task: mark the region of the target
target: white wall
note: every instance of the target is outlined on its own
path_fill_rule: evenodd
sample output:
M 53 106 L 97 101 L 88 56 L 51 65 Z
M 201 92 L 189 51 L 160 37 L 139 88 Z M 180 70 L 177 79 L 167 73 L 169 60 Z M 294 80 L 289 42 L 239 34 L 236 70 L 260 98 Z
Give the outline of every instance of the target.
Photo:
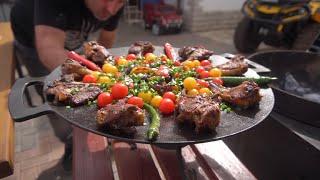
M 198 3 L 196 2 L 198 1 L 199 5 L 203 11 L 207 12 L 218 11 L 227 11 L 240 10 L 245 0 L 186 0 L 182 0 L 182 7 L 185 11 L 186 10 L 190 9 L 190 1 L 194 1 L 194 3 Z

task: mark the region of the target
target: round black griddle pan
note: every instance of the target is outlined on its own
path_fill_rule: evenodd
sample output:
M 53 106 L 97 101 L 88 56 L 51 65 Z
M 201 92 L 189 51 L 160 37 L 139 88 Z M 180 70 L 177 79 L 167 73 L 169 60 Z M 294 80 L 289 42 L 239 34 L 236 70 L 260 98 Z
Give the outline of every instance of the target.
M 180 126 L 176 124 L 174 116 L 162 117 L 161 118 L 160 134 L 157 140 L 153 142 L 146 140 L 145 135 L 149 124 L 148 119 L 146 119 L 147 125 L 136 127 L 137 133 L 132 137 L 127 137 L 124 135 L 114 135 L 107 132 L 109 131 L 102 130 L 97 128 L 95 119 L 97 108 L 95 105 L 91 106 L 86 105 L 73 108 L 67 108 L 64 106 L 57 106 L 47 101 L 43 104 L 37 107 L 26 107 L 23 103 L 23 95 L 26 87 L 33 84 L 40 83 L 44 83 L 44 92 L 50 82 L 59 78 L 61 74 L 60 67 L 59 67 L 46 77 L 34 78 L 27 77 L 29 78 L 18 79 L 13 86 L 9 96 L 9 108 L 12 118 L 17 122 L 24 121 L 44 114 L 55 113 L 63 118 L 70 123 L 83 129 L 97 134 L 111 138 L 129 142 L 154 144 L 160 146 L 182 146 L 190 144 L 212 141 L 216 140 L 242 132 L 256 125 L 266 118 L 273 109 L 274 101 L 274 97 L 271 88 L 267 88 L 261 89 L 262 100 L 258 106 L 247 110 L 239 111 L 234 111 L 230 113 L 226 113 L 222 112 L 220 125 L 217 127 L 215 132 L 209 133 L 196 134 L 192 128 L 188 126 Z M 108 50 L 115 55 L 123 55 L 127 54 L 128 47 L 123 48 L 117 48 Z M 245 76 L 257 76 L 256 72 L 250 69 L 249 69 Z M 162 53 L 162 49 L 157 47 L 155 54 Z M 217 55 L 214 59 L 218 57 Z

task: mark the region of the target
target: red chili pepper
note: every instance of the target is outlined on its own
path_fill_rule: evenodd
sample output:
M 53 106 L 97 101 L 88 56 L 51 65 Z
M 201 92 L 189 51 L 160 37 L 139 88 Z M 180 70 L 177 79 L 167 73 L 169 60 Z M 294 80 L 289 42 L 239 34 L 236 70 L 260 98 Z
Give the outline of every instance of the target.
M 84 65 L 88 68 L 95 71 L 100 71 L 100 72 L 102 71 L 100 67 L 91 61 L 86 59 L 75 52 L 73 51 L 69 51 L 67 55 L 68 57 L 69 58 L 78 62 Z
M 164 46 L 164 50 L 167 57 L 171 60 L 175 62 L 176 61 L 177 61 L 178 54 L 177 56 L 177 54 L 174 50 L 174 49 L 171 44 L 167 43 L 165 43 Z

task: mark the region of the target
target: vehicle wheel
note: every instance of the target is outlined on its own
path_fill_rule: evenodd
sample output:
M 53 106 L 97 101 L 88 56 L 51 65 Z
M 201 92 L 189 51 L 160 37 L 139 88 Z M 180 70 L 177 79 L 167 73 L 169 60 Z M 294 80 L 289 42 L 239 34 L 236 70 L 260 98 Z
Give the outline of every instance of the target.
M 307 50 L 310 48 L 318 34 L 320 33 L 320 25 L 319 23 L 311 22 L 307 24 L 303 28 L 298 34 L 292 46 L 292 49 L 297 50 Z
M 163 32 L 161 32 L 161 27 L 157 24 L 156 23 L 152 25 L 152 33 L 155 35 L 159 35 Z
M 234 43 L 237 50 L 243 53 L 251 53 L 255 51 L 258 47 L 261 41 L 259 37 L 258 33 L 254 25 L 253 21 L 248 18 L 244 17 L 238 24 L 235 31 L 234 38 Z

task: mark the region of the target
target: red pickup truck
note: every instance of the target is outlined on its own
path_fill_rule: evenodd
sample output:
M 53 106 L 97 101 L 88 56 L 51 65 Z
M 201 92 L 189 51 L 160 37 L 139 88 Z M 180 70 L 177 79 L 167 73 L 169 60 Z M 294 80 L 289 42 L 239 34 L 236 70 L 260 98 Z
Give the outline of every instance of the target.
M 145 28 L 148 29 L 152 28 L 152 33 L 156 35 L 165 34 L 163 33 L 170 32 L 175 32 L 177 33 L 181 31 L 183 22 L 181 14 L 174 6 L 162 3 L 159 4 L 147 3 L 143 5 L 144 9 L 144 16 L 143 14 Z

